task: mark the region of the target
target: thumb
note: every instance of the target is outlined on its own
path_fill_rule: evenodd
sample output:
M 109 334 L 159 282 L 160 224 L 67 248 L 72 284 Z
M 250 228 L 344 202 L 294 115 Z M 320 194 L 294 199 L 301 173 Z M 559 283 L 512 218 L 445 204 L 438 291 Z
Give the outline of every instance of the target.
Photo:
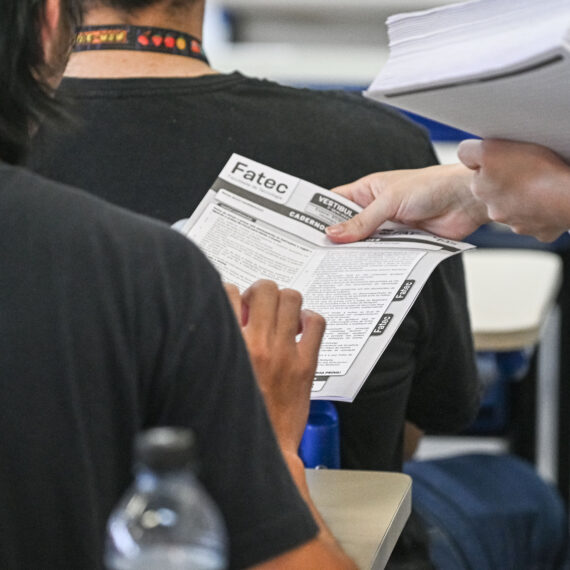
M 384 222 L 389 218 L 390 212 L 386 201 L 378 197 L 367 206 L 366 208 L 349 220 L 326 228 L 327 237 L 336 243 L 345 243 L 357 241 L 365 238 L 369 236 Z
M 482 153 L 482 148 L 483 140 L 468 139 L 461 142 L 459 145 L 457 152 L 458 157 L 463 164 L 472 170 L 476 170 L 481 167 Z

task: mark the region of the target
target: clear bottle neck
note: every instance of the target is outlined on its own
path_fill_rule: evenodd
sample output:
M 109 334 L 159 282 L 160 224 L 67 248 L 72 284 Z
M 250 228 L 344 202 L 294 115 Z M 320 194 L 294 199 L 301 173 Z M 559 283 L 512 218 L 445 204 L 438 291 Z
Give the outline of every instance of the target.
M 194 474 L 190 468 L 175 469 L 166 471 L 157 471 L 150 469 L 146 466 L 141 466 L 137 468 L 135 475 L 135 484 L 138 489 L 146 493 L 152 492 L 160 485 L 174 486 L 182 484 L 195 483 L 196 481 Z

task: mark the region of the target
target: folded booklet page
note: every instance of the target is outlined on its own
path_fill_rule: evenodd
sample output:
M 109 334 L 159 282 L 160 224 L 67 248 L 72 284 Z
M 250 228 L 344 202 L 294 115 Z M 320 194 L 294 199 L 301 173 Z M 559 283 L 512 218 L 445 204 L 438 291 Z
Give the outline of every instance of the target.
M 361 210 L 359 206 L 337 194 L 234 153 L 196 210 L 181 230 L 201 248 L 220 273 L 224 281 L 235 284 L 242 291 L 259 279 L 271 279 L 281 286 L 296 289 L 303 294 L 303 307 L 324 315 L 327 323 L 312 391 L 312 399 L 352 401 L 388 344 L 433 270 L 441 261 L 474 246 L 393 224 L 385 224 L 367 240 L 351 244 L 335 245 L 325 235 L 325 227 L 350 218 Z

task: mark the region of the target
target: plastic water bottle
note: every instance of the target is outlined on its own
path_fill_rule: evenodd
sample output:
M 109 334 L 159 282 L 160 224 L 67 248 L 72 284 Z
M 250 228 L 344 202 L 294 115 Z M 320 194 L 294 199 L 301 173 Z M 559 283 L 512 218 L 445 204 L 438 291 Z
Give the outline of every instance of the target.
M 195 476 L 192 469 L 195 462 L 195 440 L 192 431 L 176 428 L 155 428 L 142 433 L 136 440 L 136 478 L 133 487 L 127 492 L 111 515 L 108 523 L 105 563 L 109 570 L 220 570 L 227 568 L 227 538 L 224 524 L 217 508 Z

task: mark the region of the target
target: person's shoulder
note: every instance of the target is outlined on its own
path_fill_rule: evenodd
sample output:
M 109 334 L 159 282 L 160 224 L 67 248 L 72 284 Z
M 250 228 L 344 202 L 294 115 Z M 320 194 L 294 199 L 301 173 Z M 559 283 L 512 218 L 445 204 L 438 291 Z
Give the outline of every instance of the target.
M 237 87 L 252 90 L 279 98 L 282 105 L 286 100 L 301 108 L 306 107 L 318 109 L 319 116 L 327 116 L 342 122 L 349 121 L 360 128 L 380 124 L 384 126 L 393 127 L 410 134 L 415 134 L 423 138 L 428 138 L 426 130 L 398 110 L 387 105 L 373 100 L 363 95 L 362 91 L 350 90 L 313 88 L 289 86 L 270 80 L 251 77 L 242 75 L 242 82 L 237 84 Z
M 27 231 L 41 235 L 46 239 L 57 241 L 65 240 L 80 247 L 90 245 L 97 241 L 124 251 L 130 249 L 134 252 L 138 252 L 160 247 L 166 251 L 171 248 L 185 251 L 187 255 L 193 253 L 199 256 L 198 248 L 178 232 L 171 229 L 167 224 L 126 210 L 105 201 L 80 189 L 51 180 L 21 167 L 8 167 L 4 164 L 0 170 L 0 186 L 2 190 L 2 207 L 13 219 L 18 220 Z

